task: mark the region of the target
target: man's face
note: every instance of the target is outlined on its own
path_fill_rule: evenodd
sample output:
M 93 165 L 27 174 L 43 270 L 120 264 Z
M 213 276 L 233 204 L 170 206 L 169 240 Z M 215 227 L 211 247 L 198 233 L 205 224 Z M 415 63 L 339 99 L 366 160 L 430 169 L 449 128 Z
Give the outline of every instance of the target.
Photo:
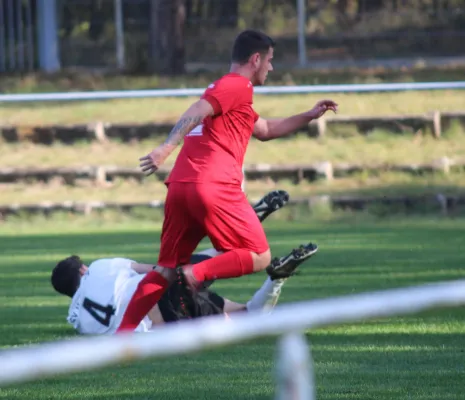
M 79 272 L 81 276 L 81 277 L 85 275 L 88 270 L 88 267 L 86 265 L 82 264 L 79 270 Z
M 269 72 L 273 70 L 272 62 L 274 51 L 274 49 L 270 47 L 267 54 L 262 56 L 258 53 L 257 56 L 255 65 L 256 67 L 256 71 L 254 76 L 254 80 L 253 85 L 258 86 L 264 85 L 267 78 Z

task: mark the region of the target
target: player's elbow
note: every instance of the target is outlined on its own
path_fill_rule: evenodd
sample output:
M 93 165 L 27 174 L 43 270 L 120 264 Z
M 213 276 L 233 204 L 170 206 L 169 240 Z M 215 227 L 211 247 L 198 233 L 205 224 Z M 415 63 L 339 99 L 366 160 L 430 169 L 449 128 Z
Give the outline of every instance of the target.
M 258 133 L 254 133 L 254 138 L 262 142 L 266 141 L 267 139 L 265 138 L 267 137 L 263 135 Z
M 260 141 L 264 142 L 265 141 L 270 140 L 270 134 L 269 136 L 270 129 L 270 125 L 268 120 L 262 118 L 258 118 L 258 119 L 255 123 L 254 127 L 253 136 Z
M 254 137 L 258 140 L 262 142 L 264 142 L 270 140 L 270 137 L 267 130 L 259 130 L 254 132 Z

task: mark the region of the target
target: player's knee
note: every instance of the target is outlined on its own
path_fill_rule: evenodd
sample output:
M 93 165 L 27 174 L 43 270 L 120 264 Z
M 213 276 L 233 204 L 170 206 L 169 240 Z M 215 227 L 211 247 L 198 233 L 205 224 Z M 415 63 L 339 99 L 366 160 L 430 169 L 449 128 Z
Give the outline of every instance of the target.
M 253 254 L 253 258 L 254 264 L 253 266 L 254 272 L 258 272 L 263 270 L 270 264 L 271 260 L 271 252 L 268 248 L 268 250 L 260 254 Z

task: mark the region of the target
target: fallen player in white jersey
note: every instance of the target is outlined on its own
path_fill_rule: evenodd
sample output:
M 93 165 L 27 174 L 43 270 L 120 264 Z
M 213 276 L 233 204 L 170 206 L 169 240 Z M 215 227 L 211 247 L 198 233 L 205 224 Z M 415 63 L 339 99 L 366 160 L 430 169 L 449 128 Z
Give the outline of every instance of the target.
M 150 264 L 143 264 L 124 258 L 115 258 L 99 259 L 86 266 L 78 256 L 72 256 L 59 262 L 52 272 L 52 284 L 56 291 L 72 298 L 67 320 L 81 334 L 114 334 L 120 324 L 127 306 L 144 274 L 154 267 Z M 230 315 L 240 311 L 271 310 L 277 302 L 283 285 L 287 278 L 292 275 L 297 267 L 317 251 L 317 246 L 311 243 L 293 250 L 285 257 L 275 258 L 266 270 L 268 277 L 262 286 L 246 304 L 236 303 L 225 298 L 206 288 L 193 295 L 184 286 L 175 282 L 136 328 L 135 332 L 146 332 L 163 323 L 172 322 L 187 318 L 195 318 L 218 314 Z M 254 206 L 260 220 L 262 221 L 273 212 L 285 205 L 289 195 L 281 190 L 270 193 Z M 207 258 L 219 255 L 213 248 L 193 255 L 191 262 L 200 262 Z
M 72 297 L 67 320 L 80 334 L 114 334 L 120 324 L 128 303 L 145 273 L 152 269 L 153 265 L 138 263 L 132 260 L 121 258 L 99 259 L 87 266 L 75 255 L 61 262 L 61 267 L 54 271 L 54 276 L 66 274 L 70 277 L 74 275 L 79 277 L 79 285 L 75 292 L 63 293 Z M 257 310 L 270 311 L 278 301 L 283 284 L 299 265 L 317 251 L 317 247 L 311 243 L 292 251 L 289 255 L 274 260 L 267 269 L 268 276 L 263 284 L 246 304 L 236 303 L 206 288 L 200 291 L 193 297 L 183 286 L 175 282 L 137 327 L 136 332 L 146 332 L 161 324 L 188 318 L 195 318 L 221 314 L 231 317 L 235 312 Z M 200 261 L 207 252 L 194 255 Z M 63 289 L 58 285 L 54 285 L 57 291 Z M 55 281 L 52 275 L 52 283 Z

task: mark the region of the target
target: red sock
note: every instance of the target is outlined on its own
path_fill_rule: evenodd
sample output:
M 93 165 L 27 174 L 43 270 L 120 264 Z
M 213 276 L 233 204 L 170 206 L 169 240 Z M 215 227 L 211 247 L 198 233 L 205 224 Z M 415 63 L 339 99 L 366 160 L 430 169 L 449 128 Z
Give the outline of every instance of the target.
M 235 250 L 229 251 L 221 255 L 204 261 L 194 265 L 193 266 L 192 273 L 198 282 L 220 279 L 233 278 L 253 273 L 253 259 L 250 251 L 243 249 L 237 249 Z
M 168 286 L 168 281 L 157 272 L 151 271 L 140 281 L 129 303 L 117 332 L 130 331 L 134 330 L 148 313 L 160 299 Z

